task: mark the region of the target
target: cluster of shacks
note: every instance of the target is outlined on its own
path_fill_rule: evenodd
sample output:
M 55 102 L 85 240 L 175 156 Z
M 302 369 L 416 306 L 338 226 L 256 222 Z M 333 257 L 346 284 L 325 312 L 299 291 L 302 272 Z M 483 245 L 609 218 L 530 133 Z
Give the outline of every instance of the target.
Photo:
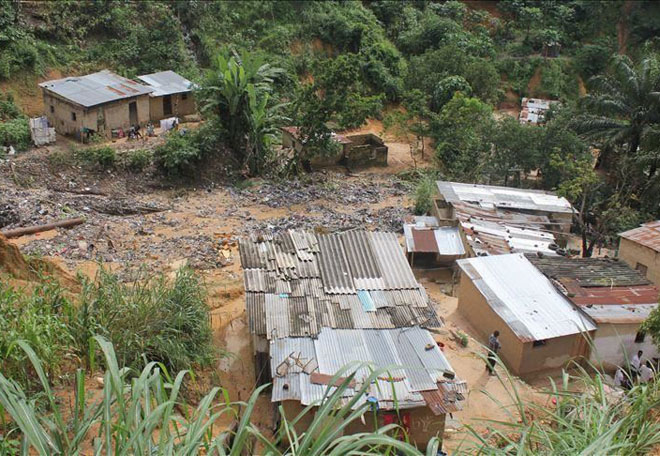
M 494 330 L 500 330 L 502 346 L 501 357 L 513 372 L 521 376 L 564 367 L 572 360 L 589 360 L 609 370 L 624 364 L 640 349 L 651 359 L 659 357 L 658 350 L 640 329 L 641 323 L 657 305 L 659 291 L 647 280 L 654 277 L 655 255 L 660 249 L 653 250 L 653 223 L 622 234 L 621 261 L 608 258 L 585 259 L 568 256 L 568 249 L 563 247 L 568 240 L 573 209 L 567 200 L 551 193 L 534 190 L 439 181 L 431 217 L 418 217 L 403 226 L 409 260 L 417 266 L 457 267 L 460 273 L 458 307 L 484 342 Z
M 397 420 L 408 426 L 410 434 L 416 441 L 423 442 L 438 432 L 442 435 L 445 414 L 459 410 L 467 390 L 465 382 L 459 380 L 429 331 L 442 325 L 424 289 L 416 280 L 395 234 L 380 232 L 354 231 L 330 234 L 291 230 L 280 234 L 255 236 L 240 241 L 240 256 L 244 272 L 247 313 L 260 382 L 272 381 L 272 400 L 283 404 L 289 410 L 319 402 L 328 388 L 334 388 L 332 377 L 337 374 L 343 378 L 355 371 L 355 376 L 344 393 L 347 399 L 364 390 L 357 403 L 368 401 L 377 404 L 379 419 L 386 423 L 398 411 Z M 411 426 L 417 416 L 432 416 L 436 424 L 430 428 Z M 364 384 L 372 369 L 387 368 L 386 373 L 379 375 L 368 385 Z

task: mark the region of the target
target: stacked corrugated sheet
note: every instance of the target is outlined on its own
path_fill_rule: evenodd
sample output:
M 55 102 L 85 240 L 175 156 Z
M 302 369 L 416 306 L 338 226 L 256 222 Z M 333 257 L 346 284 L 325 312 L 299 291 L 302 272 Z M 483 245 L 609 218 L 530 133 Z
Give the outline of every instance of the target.
M 361 231 L 327 234 L 291 230 L 282 234 L 254 236 L 240 241 L 240 256 L 244 271 L 247 309 L 250 331 L 269 340 L 273 383 L 272 401 L 298 400 L 306 405 L 318 403 L 327 391 L 335 388 L 331 378 L 349 363 L 358 363 L 356 376 L 345 394 L 351 398 L 370 374 L 370 368 L 392 367 L 392 371 L 367 387 L 369 394 L 378 400 L 380 408 L 389 409 L 397 407 L 408 408 L 428 405 L 436 415 L 458 410 L 467 388 L 464 382 L 458 380 L 429 332 L 421 328 L 442 326 L 423 288 L 416 280 L 395 234 Z
M 322 329 L 317 339 L 292 337 L 274 340 L 271 344 L 271 374 L 273 378 L 273 401 L 299 400 L 304 406 L 320 402 L 327 390 L 355 372 L 355 377 L 344 393 L 346 398 L 352 397 L 374 371 L 381 368 L 392 367 L 377 375 L 374 381 L 366 386 L 366 393 L 356 405 L 360 405 L 370 396 L 376 398 L 381 409 L 389 410 L 397 407 L 401 409 L 427 406 L 437 415 L 461 410 L 461 402 L 468 390 L 465 381 L 456 380 L 452 368 L 427 331 L 417 327 L 385 330 L 361 329 Z M 335 373 L 339 377 L 333 381 Z
M 265 235 L 242 240 L 240 244 L 240 254 L 244 272 L 247 309 L 250 329 L 256 334 L 265 336 L 269 339 L 285 337 L 315 336 L 322 327 L 343 329 L 390 328 L 413 326 L 437 327 L 441 324 L 431 306 L 424 288 L 416 281 L 395 234 L 359 231 L 323 235 L 305 231 L 291 231 L 273 236 Z

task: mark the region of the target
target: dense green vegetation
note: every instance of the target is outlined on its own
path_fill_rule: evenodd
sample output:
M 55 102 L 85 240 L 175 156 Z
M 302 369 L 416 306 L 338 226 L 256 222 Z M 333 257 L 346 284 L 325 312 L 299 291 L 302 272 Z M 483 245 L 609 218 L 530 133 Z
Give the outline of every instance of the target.
M 29 124 L 27 118 L 16 105 L 11 94 L 0 95 L 0 147 L 7 147 L 11 145 L 18 151 L 26 150 L 30 145 L 31 142 Z

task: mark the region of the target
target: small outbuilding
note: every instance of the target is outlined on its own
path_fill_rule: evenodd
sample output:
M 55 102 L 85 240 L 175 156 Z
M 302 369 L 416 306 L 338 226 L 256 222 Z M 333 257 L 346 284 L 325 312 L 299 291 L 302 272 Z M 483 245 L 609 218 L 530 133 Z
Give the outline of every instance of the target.
M 522 254 L 507 254 L 457 260 L 461 272 L 458 299 L 458 310 L 470 322 L 485 344 L 489 335 L 496 330 L 500 331 L 501 350 L 499 355 L 509 369 L 516 375 L 527 376 L 564 367 L 569 361 L 587 358 L 590 352 L 587 335 L 592 337 L 596 327 L 592 320 L 555 288 L 551 282 Z
M 169 70 L 140 76 L 137 78 L 153 89 L 150 95 L 150 119 L 153 121 L 159 121 L 166 118 L 175 117 L 183 118 L 184 116 L 194 114 L 196 111 L 195 101 L 192 92 L 195 86 L 192 82 L 173 71 Z
M 642 226 L 619 234 L 620 238 L 618 257 L 624 261 L 634 269 L 638 271 L 657 286 L 660 286 L 660 220 L 643 224 Z
M 521 124 L 543 125 L 546 121 L 546 115 L 553 105 L 558 105 L 560 101 L 535 98 L 529 98 L 523 97 L 521 103 L 521 110 L 519 116 L 519 120 Z
M 40 83 L 48 122 L 60 134 L 72 136 L 81 141 L 96 133 L 110 138 L 113 130 L 122 129 L 126 130 L 135 124 L 144 125 L 150 120 L 149 95 L 153 89 L 104 69 L 103 71 L 79 77 L 69 77 Z
M 349 136 L 333 133 L 331 138 L 340 146 L 336 153 L 322 156 L 316 156 L 311 159 L 311 165 L 318 167 L 344 165 L 350 168 L 355 168 L 373 166 L 387 166 L 388 148 L 380 137 L 370 133 L 365 134 L 347 135 Z M 290 126 L 281 128 L 282 134 L 282 146 L 293 149 L 299 153 L 303 151 L 305 146 L 304 141 L 300 134 L 299 128 L 295 126 Z
M 419 216 L 414 218 L 412 223 L 405 223 L 403 227 L 406 251 L 410 265 L 429 268 L 438 266 L 451 267 L 456 260 L 468 256 L 468 251 L 466 247 L 467 242 L 460 226 L 457 221 L 440 225 L 437 218 L 426 216 Z

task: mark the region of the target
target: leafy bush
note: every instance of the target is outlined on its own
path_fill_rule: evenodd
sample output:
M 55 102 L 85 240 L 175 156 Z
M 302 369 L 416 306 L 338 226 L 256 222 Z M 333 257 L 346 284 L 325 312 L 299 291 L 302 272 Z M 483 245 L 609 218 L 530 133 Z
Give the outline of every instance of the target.
M 190 269 L 180 269 L 172 282 L 161 276 L 149 276 L 142 274 L 130 284 L 122 284 L 117 276 L 102 268 L 94 282 L 85 280 L 77 311 L 71 315 L 70 322 L 75 338 L 75 345 L 80 355 L 88 354 L 89 344 L 92 336 L 101 335 L 113 342 L 121 364 L 133 367 L 142 367 L 145 354 L 148 359 L 157 360 L 173 370 L 187 369 L 196 364 L 208 365 L 211 361 L 214 353 L 204 287 L 199 278 Z
M 151 151 L 144 149 L 136 149 L 128 152 L 126 159 L 126 167 L 130 170 L 134 172 L 140 172 L 150 165 L 152 160 L 152 155 Z
M 197 140 L 197 134 L 193 132 L 183 136 L 178 131 L 173 131 L 168 134 L 165 144 L 157 147 L 154 152 L 154 159 L 157 166 L 166 174 L 172 176 L 188 175 L 193 172 L 202 156 Z
M 467 95 L 472 95 L 472 88 L 468 82 L 461 76 L 448 76 L 440 81 L 436 86 L 433 93 L 432 103 L 432 107 L 437 113 L 448 102 L 449 102 L 456 92 L 461 92 Z
M 21 117 L 5 121 L 0 121 L 0 146 L 5 145 L 12 145 L 16 150 L 21 151 L 28 149 L 31 143 L 31 138 L 28 118 Z
M 603 72 L 606 68 L 611 55 L 612 55 L 612 50 L 607 46 L 596 44 L 586 44 L 578 49 L 575 56 L 575 64 L 580 74 L 586 79 L 590 78 L 595 75 Z
M 434 180 L 427 176 L 423 176 L 417 186 L 415 193 L 415 200 L 414 211 L 416 215 L 425 215 L 429 214 L 433 206 L 432 197 L 434 192 L 435 184 Z
M 70 303 L 64 296 L 63 290 L 55 283 L 46 281 L 32 290 L 12 288 L 4 279 L 0 277 L 0 358 L 2 362 L 1 370 L 4 375 L 26 385 L 31 385 L 34 377 L 24 352 L 16 345 L 18 340 L 26 340 L 39 356 L 47 373 L 52 374 L 57 373 L 61 368 L 61 362 L 72 340 L 70 332 L 65 322 L 64 314 L 70 307 Z
M 544 392 L 548 399 L 532 401 L 524 399 L 516 383 L 504 366 L 498 361 L 504 375 L 499 374 L 498 379 L 513 406 L 506 419 L 490 423 L 486 432 L 468 426 L 469 435 L 474 439 L 467 440 L 456 454 L 462 455 L 485 454 L 496 456 L 518 455 L 522 456 L 584 454 L 640 456 L 650 454 L 660 442 L 660 423 L 657 419 L 657 411 L 660 406 L 660 382 L 656 381 L 648 384 L 634 384 L 632 388 L 624 393 L 613 393 L 603 374 L 599 373 L 595 366 L 589 366 L 589 372 L 580 366 L 573 366 L 574 375 L 564 372 L 559 382 L 552 380 L 549 388 Z M 498 405 L 502 402 L 493 399 Z
M 569 63 L 558 59 L 549 59 L 544 62 L 542 67 L 540 91 L 553 99 L 572 99 L 577 98 L 578 92 L 578 87 L 577 76 Z
M 454 96 L 444 107 L 431 126 L 431 135 L 436 141 L 436 158 L 438 163 L 450 178 L 461 181 L 476 182 L 480 179 L 488 162 L 491 149 L 491 139 L 494 125 L 491 107 L 478 99 L 469 97 L 457 91 Z
M 23 116 L 22 112 L 16 104 L 11 94 L 7 93 L 4 97 L 0 96 L 0 121 L 15 119 Z
M 79 148 L 74 150 L 74 155 L 77 161 L 85 165 L 102 169 L 107 169 L 114 168 L 117 158 L 115 150 L 109 146 L 105 146 L 103 147 L 93 147 Z

